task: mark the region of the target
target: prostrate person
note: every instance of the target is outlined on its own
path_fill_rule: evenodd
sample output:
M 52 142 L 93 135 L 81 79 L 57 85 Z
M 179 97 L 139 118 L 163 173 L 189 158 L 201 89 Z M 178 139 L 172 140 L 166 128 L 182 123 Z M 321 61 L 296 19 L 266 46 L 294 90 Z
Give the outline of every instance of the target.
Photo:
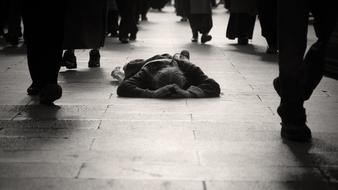
M 196 98 L 219 97 L 220 93 L 220 87 L 218 83 L 204 74 L 200 68 L 189 61 L 190 55 L 188 51 L 183 51 L 178 55 L 172 56 L 168 54 L 157 55 L 147 60 L 140 59 L 131 61 L 124 66 L 125 78 L 119 72 L 117 78 L 124 81 L 122 81 L 117 90 L 118 96 L 123 97 L 157 98 Z

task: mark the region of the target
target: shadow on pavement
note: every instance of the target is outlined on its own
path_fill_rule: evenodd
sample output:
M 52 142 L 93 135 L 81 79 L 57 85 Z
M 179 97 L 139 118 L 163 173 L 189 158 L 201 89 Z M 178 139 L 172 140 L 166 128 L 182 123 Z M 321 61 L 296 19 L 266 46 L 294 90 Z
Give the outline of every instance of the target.
M 330 159 L 326 157 L 329 154 L 322 152 L 333 151 L 337 151 L 338 147 L 327 143 L 319 139 L 312 139 L 312 141 L 307 143 L 300 143 L 283 140 L 283 143 L 287 146 L 290 151 L 290 153 L 294 155 L 295 159 L 299 162 L 301 168 L 305 169 L 306 172 L 298 176 L 293 176 L 301 179 L 297 179 L 301 183 L 285 183 L 288 189 L 331 189 L 336 184 L 331 184 L 331 176 L 330 171 L 326 170 L 325 167 L 334 164 Z M 316 175 L 315 171 L 319 172 Z
M 246 45 L 230 44 L 229 45 L 236 48 L 235 50 L 229 50 L 232 51 L 240 53 L 252 55 L 260 57 L 263 62 L 274 63 L 278 63 L 278 55 L 268 54 L 264 51 L 264 52 L 260 50 L 261 51 L 257 51 L 259 46 L 250 44 Z

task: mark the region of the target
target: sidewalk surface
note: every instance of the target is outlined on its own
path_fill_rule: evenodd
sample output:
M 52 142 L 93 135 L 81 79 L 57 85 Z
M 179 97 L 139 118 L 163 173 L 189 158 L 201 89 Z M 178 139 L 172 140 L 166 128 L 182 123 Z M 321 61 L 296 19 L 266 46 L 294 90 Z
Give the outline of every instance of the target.
M 306 144 L 300 144 L 283 141 L 280 137 L 280 120 L 276 113 L 279 98 L 273 90 L 272 81 L 278 74 L 277 56 L 265 55 L 265 41 L 260 35 L 260 24 L 256 23 L 254 38 L 249 46 L 243 47 L 225 38 L 226 25 L 229 16 L 221 6 L 214 11 L 213 40 L 205 45 L 190 43 L 191 33 L 188 23 L 181 23 L 171 7 L 166 7 L 163 12 L 151 11 L 148 22 L 141 22 L 137 41 L 126 45 L 120 43 L 115 39 L 107 39 L 106 45 L 101 51 L 101 68 L 89 69 L 87 66 L 89 50 L 77 50 L 78 69 L 74 70 L 61 69 L 59 79 L 64 91 L 63 98 L 55 102 L 56 106 L 52 108 L 39 105 L 37 100 L 26 95 L 26 89 L 30 84 L 24 49 L 3 48 L 0 53 L 0 190 L 104 190 L 108 189 L 125 190 L 249 190 L 298 189 L 316 190 L 323 189 L 338 189 L 338 84 L 336 80 L 324 77 L 311 99 L 306 104 L 309 125 L 313 132 L 313 142 Z M 147 58 L 155 54 L 166 53 L 174 54 L 184 49 L 190 50 L 192 62 L 200 66 L 207 75 L 220 83 L 222 92 L 221 98 L 165 100 L 118 98 L 116 94 L 117 83 L 111 78 L 110 73 L 115 66 L 121 66 L 129 60 L 139 58 Z M 315 38 L 311 27 L 308 42 L 313 43 Z

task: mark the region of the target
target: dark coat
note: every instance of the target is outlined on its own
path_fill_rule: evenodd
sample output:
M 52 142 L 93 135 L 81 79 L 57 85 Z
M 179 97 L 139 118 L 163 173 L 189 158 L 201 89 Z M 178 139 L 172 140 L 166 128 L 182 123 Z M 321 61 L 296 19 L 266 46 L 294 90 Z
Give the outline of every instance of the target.
M 187 14 L 185 10 L 184 9 L 184 0 L 175 0 L 175 7 L 177 16 L 187 17 Z
M 153 81 L 153 76 L 160 70 L 164 67 L 169 65 L 176 64 L 183 73 L 187 79 L 188 83 L 184 89 L 189 91 L 195 98 L 212 97 L 218 97 L 220 94 L 220 87 L 218 83 L 214 80 L 205 75 L 201 69 L 195 65 L 186 60 L 174 59 L 169 54 L 164 54 L 155 56 L 147 60 L 134 60 L 129 63 L 124 67 L 125 75 L 126 75 L 124 80 L 119 86 L 117 90 L 117 94 L 122 97 L 141 97 L 148 89 L 152 90 L 151 85 Z
M 190 13 L 193 14 L 211 14 L 211 1 L 209 0 L 190 0 Z
M 85 0 L 87 1 L 79 0 L 68 0 L 66 8 L 65 29 L 65 36 L 63 45 L 64 49 L 96 49 L 102 47 L 104 44 L 105 37 L 106 19 L 107 4 L 107 0 Z
M 107 0 L 107 6 L 108 10 L 114 11 L 118 11 L 118 9 L 117 5 L 116 0 Z
M 246 13 L 252 15 L 256 15 L 257 11 L 257 0 L 229 0 L 229 9 L 231 13 Z
M 166 4 L 167 4 L 169 0 L 149 0 L 150 6 L 151 8 L 156 9 L 160 9 L 164 8 Z

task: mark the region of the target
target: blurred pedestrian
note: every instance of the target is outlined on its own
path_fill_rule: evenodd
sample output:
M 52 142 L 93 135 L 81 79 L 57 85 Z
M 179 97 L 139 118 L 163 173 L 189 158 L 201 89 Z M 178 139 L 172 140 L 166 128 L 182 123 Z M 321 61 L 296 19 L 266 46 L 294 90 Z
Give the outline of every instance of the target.
M 147 15 L 150 8 L 150 5 L 149 0 L 138 0 L 139 3 L 138 8 L 137 17 L 136 17 L 138 22 L 139 21 L 141 17 L 141 21 L 147 21 L 148 19 Z
M 203 34 L 202 35 L 201 38 L 201 42 L 204 44 L 212 39 L 212 37 L 209 33 L 213 26 L 212 13 L 211 5 L 210 0 L 184 0 L 185 13 L 186 12 L 187 13 L 190 25 L 192 32 L 192 37 L 191 41 L 194 42 L 198 42 L 199 33 Z
M 51 0 L 47 1 L 43 0 L 36 0 L 32 1 L 23 1 L 23 16 L 25 37 L 27 48 L 27 61 L 32 83 L 27 90 L 28 95 L 40 95 L 40 103 L 45 104 L 51 104 L 62 96 L 62 89 L 58 84 L 58 75 L 60 67 L 60 63 L 62 56 L 62 48 L 64 29 L 65 4 L 67 0 Z M 45 18 L 48 18 L 48 22 L 46 22 Z
M 181 20 L 179 21 L 184 22 L 188 21 L 188 15 L 185 10 L 184 5 L 184 1 L 186 0 L 175 0 L 175 7 L 176 15 L 181 17 Z
M 279 77 L 274 80 L 273 84 L 275 89 L 281 98 L 281 101 L 277 111 L 282 120 L 281 137 L 289 140 L 302 141 L 307 141 L 311 139 L 311 131 L 306 124 L 306 114 L 303 102 L 309 99 L 313 91 L 319 83 L 323 75 L 324 59 L 327 46 L 330 36 L 335 26 L 337 10 L 334 1 L 299 0 L 295 1 L 291 0 L 278 0 L 278 27 L 279 49 Z M 305 54 L 307 47 L 307 36 L 309 16 L 310 11 L 314 18 L 314 28 L 318 39 Z
M 108 0 L 108 4 L 107 5 L 108 9 L 107 18 L 107 35 L 110 37 L 118 37 L 119 19 L 119 13 L 117 5 L 116 0 Z
M 65 27 L 65 33 L 63 45 L 64 49 L 66 50 L 63 56 L 62 65 L 67 67 L 68 69 L 72 69 L 77 68 L 77 64 L 76 57 L 74 51 L 76 49 L 91 49 L 89 56 L 88 67 L 100 67 L 100 55 L 99 50 L 104 44 L 106 33 L 106 22 L 107 0 L 89 0 L 85 1 L 77 0 L 71 0 L 67 2 L 67 9 Z
M 7 17 L 8 13 L 7 15 L 8 9 L 8 0 L 0 0 L 0 37 L 3 37 L 4 33 L 4 29 L 5 29 L 7 22 Z
M 238 44 L 243 45 L 247 45 L 249 41 L 249 39 L 252 39 L 255 23 L 257 11 L 256 4 L 256 0 L 229 0 L 229 6 L 230 16 L 227 27 L 226 36 L 227 38 L 232 40 L 237 38 L 238 42 Z
M 21 25 L 22 19 L 22 0 L 11 0 L 7 1 L 7 9 L 9 9 L 5 11 L 5 14 L 7 14 L 6 19 L 7 17 L 7 33 L 4 34 L 5 39 L 7 43 L 11 44 L 13 46 L 17 46 L 19 43 L 20 38 L 23 36 Z
M 266 53 L 271 54 L 277 54 L 278 52 L 277 28 L 277 0 L 257 0 L 258 16 L 260 23 L 262 36 L 264 36 L 266 40 L 268 47 L 266 51 Z
M 128 40 L 135 41 L 137 37 L 138 28 L 137 25 L 137 19 L 136 21 L 137 16 L 138 6 L 138 2 L 134 0 L 116 0 L 121 18 L 119 26 L 119 39 L 121 43 L 127 43 L 130 41 Z

